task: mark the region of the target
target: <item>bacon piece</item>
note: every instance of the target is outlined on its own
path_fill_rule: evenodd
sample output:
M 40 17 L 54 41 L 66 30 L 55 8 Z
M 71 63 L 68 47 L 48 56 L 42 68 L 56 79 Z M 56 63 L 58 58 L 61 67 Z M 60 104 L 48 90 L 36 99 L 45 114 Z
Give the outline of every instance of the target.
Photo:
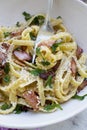
M 41 78 L 45 80 L 47 80 L 49 76 L 50 76 L 54 77 L 55 75 L 55 73 L 58 68 L 60 64 L 60 61 L 58 61 L 56 65 L 48 71 L 46 72 L 44 72 L 39 75 L 40 77 Z
M 23 51 L 14 50 L 13 53 L 16 58 L 21 61 L 26 61 L 24 60 L 28 61 L 31 61 L 32 59 L 31 55 L 30 55 L 27 53 Z
M 52 67 L 52 70 L 55 72 L 58 68 L 60 64 L 60 60 L 58 61 L 57 61 L 56 65 Z
M 49 76 L 55 77 L 53 76 L 55 76 L 55 72 L 53 70 L 49 70 L 51 71 L 44 72 L 39 75 L 40 77 L 41 78 L 45 80 L 47 80 Z
M 4 74 L 6 73 L 4 73 L 4 69 L 6 62 L 7 56 L 7 52 L 10 46 L 8 43 L 1 43 L 0 46 L 0 81 L 2 79 Z
M 16 32 L 12 32 L 10 33 L 11 37 L 21 36 L 20 35 L 22 34 L 23 30 L 21 30 Z
M 37 95 L 36 95 L 34 91 L 30 90 L 29 91 L 25 91 L 23 94 L 23 97 L 30 106 L 36 111 L 39 109 L 39 104 L 40 102 Z
M 83 49 L 78 46 L 77 45 L 76 56 L 78 60 L 83 52 Z
M 0 67 L 3 67 L 4 66 L 6 62 L 7 54 L 6 54 L 10 46 L 8 43 L 1 43 L 0 46 Z
M 0 52 L 0 67 L 3 67 L 5 65 L 7 56 L 6 55 L 6 54 L 1 51 Z
M 10 44 L 6 43 L 2 43 L 1 46 L 2 44 L 2 48 L 6 50 L 7 52 L 10 46 Z
M 38 47 L 43 46 L 47 46 L 48 48 L 52 47 L 52 46 L 55 42 L 55 40 L 47 40 L 49 41 L 44 41 L 39 44 Z
M 87 85 L 87 80 L 86 78 L 78 88 L 78 92 L 79 92 L 84 89 Z
M 76 76 L 77 68 L 76 63 L 74 59 L 75 58 L 72 58 L 71 63 L 71 67 L 72 75 L 75 76 Z
M 3 78 L 4 73 L 5 74 L 3 69 L 1 69 L 0 72 L 0 79 Z

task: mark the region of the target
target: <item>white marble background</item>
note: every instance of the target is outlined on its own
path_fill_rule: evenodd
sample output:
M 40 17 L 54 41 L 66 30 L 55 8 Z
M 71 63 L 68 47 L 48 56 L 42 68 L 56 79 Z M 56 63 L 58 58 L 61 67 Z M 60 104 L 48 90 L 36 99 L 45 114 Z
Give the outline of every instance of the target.
M 60 123 L 58 123 L 54 125 L 48 126 L 43 128 L 33 129 L 34 130 L 87 130 L 87 109 L 84 111 L 72 118 L 67 120 Z M 87 2 L 87 0 L 82 0 L 85 2 Z

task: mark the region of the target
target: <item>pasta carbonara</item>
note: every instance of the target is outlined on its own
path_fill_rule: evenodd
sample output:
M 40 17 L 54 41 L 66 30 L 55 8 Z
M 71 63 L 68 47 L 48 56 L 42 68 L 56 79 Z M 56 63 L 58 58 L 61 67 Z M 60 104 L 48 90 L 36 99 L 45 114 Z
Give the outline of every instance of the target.
M 32 59 L 34 47 L 34 44 L 38 34 L 40 28 L 44 21 L 45 17 L 45 15 L 41 14 L 32 16 L 29 14 L 25 12 L 23 12 L 24 17 L 25 15 L 26 22 L 24 23 L 17 22 L 16 26 L 10 27 L 0 27 L 0 113 L 3 114 L 16 113 L 20 113 L 20 111 L 28 111 L 32 110 L 38 112 L 38 111 L 47 112 L 52 112 L 58 109 L 58 108 L 62 110 L 61 104 L 67 101 L 72 98 L 75 94 L 84 88 L 87 84 L 87 73 L 86 58 L 87 58 L 86 54 L 84 54 L 82 49 L 77 44 L 72 36 L 67 30 L 64 25 L 61 17 L 59 17 L 55 19 L 51 18 L 51 23 L 54 29 L 54 35 L 48 40 L 41 41 L 37 48 L 36 49 L 36 55 L 35 62 L 36 63 L 32 64 Z

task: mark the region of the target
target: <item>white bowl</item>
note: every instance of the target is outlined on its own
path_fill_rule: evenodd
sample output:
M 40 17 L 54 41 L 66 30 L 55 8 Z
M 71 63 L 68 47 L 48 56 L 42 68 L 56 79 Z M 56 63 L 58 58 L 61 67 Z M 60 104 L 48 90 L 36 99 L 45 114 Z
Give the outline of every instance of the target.
M 77 114 L 86 108 L 87 108 L 87 99 L 86 97 L 83 101 L 71 100 L 66 103 L 62 105 L 64 111 L 58 110 L 56 112 L 48 114 L 46 113 L 34 113 L 28 112 L 30 113 L 14 114 L 4 115 L 0 115 L 0 126 L 2 126 L 12 128 L 29 128 L 35 128 L 44 126 L 60 122 L 65 120 Z M 87 8 L 86 4 L 83 3 L 78 0 L 54 0 L 54 4 L 52 16 L 53 17 L 61 15 L 63 17 L 65 25 L 68 27 L 69 31 L 73 34 L 76 39 L 78 44 L 83 48 L 86 53 L 87 49 Z M 46 12 L 46 10 L 47 4 L 46 6 L 47 0 L 0 0 L 0 25 L 10 25 L 14 24 L 18 21 L 23 21 L 22 12 L 25 11 L 29 12 L 33 14 L 41 12 Z M 85 88 L 80 94 L 82 95 L 87 93 L 87 88 Z

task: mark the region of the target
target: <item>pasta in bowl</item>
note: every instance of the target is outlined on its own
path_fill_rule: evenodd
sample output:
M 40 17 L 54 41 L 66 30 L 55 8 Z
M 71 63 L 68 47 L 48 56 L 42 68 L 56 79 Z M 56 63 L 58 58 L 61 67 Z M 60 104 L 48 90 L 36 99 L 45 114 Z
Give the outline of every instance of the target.
M 41 111 L 44 112 L 53 112 L 58 109 L 62 110 L 61 104 L 71 99 L 72 98 L 79 98 L 83 99 L 86 95 L 82 96 L 84 97 L 80 97 L 76 94 L 80 91 L 87 85 L 87 72 L 86 59 L 87 57 L 82 48 L 78 45 L 73 37 L 67 30 L 63 23 L 63 21 L 61 17 L 60 16 L 55 19 L 51 18 L 51 23 L 53 27 L 55 32 L 53 36 L 48 40 L 45 40 L 41 41 L 36 49 L 36 56 L 35 63 L 33 64 L 31 63 L 33 54 L 34 43 L 36 39 L 40 28 L 44 21 L 46 15 L 40 14 L 32 16 L 26 12 L 22 12 L 25 17 L 26 21 L 25 23 L 21 23 L 17 22 L 16 26 L 12 27 L 0 27 L 0 114 L 19 113 L 22 111 L 29 111 L 31 110 L 37 112 Z

